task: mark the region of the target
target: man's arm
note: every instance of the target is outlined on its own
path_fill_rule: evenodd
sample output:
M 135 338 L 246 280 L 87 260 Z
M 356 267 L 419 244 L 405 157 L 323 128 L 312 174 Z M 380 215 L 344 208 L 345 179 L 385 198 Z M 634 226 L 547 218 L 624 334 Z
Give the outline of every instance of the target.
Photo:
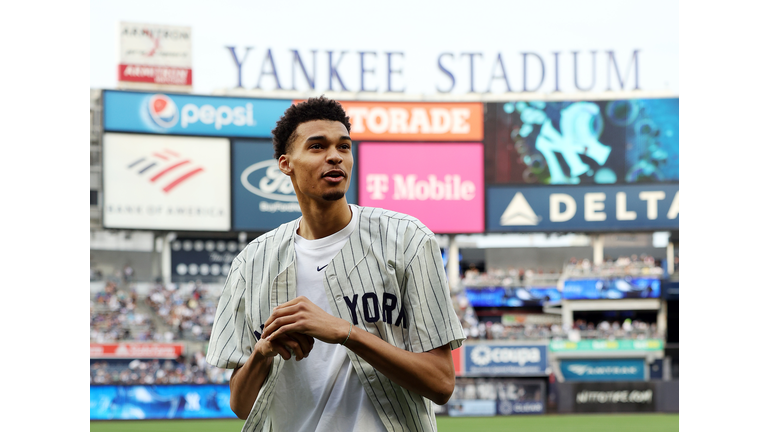
M 277 340 L 287 334 L 301 333 L 331 344 L 341 344 L 349 336 L 345 346 L 354 352 L 391 380 L 402 387 L 415 392 L 441 405 L 445 404 L 453 393 L 455 382 L 454 366 L 450 348 L 447 344 L 426 352 L 415 353 L 396 347 L 373 335 L 354 326 L 350 327 L 350 323 L 327 313 L 303 296 L 286 302 L 274 309 L 272 314 L 265 324 L 263 338 L 267 340 Z
M 295 355 L 297 361 L 307 357 L 313 346 L 314 339 L 299 334 L 295 334 L 290 336 L 276 337 L 275 342 L 261 338 L 256 344 L 253 351 L 244 364 L 234 370 L 230 378 L 230 407 L 239 419 L 246 419 L 250 412 L 262 386 L 269 374 L 273 361 L 273 357 L 279 354 L 283 359 L 287 360 L 291 358 L 291 349 Z

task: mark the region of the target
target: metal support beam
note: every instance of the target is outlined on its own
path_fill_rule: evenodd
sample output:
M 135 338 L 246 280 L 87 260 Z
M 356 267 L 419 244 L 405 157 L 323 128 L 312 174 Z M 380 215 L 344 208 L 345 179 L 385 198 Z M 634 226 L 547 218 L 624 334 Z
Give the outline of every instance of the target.
M 459 267 L 459 249 L 455 234 L 451 234 L 449 237 L 447 266 L 447 272 L 448 280 L 451 292 L 453 292 L 459 289 L 460 280 Z
M 593 243 L 593 263 L 597 265 L 602 264 L 604 257 L 604 252 L 605 234 L 594 235 L 592 245 Z

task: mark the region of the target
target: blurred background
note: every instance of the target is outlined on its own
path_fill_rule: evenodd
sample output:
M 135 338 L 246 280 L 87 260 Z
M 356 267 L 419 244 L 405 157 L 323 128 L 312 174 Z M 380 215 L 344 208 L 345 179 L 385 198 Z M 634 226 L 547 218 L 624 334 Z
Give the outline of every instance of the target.
M 291 103 L 322 94 L 340 101 L 351 118 L 355 165 L 347 202 L 411 213 L 438 235 L 455 310 L 468 336 L 464 346 L 453 352 L 458 383 L 449 404 L 435 407 L 441 430 L 450 430 L 449 418 L 472 417 L 478 422 L 493 418 L 506 431 L 517 418 L 564 418 L 573 413 L 640 413 L 650 427 L 654 414 L 679 412 L 679 164 L 678 9 L 677 2 L 599 1 L 389 3 L 364 6 L 352 2 L 320 7 L 313 3 L 221 2 L 214 6 L 183 2 L 92 2 L 91 6 L 90 173 L 90 420 L 211 419 L 236 418 L 229 408 L 229 371 L 209 366 L 204 359 L 219 295 L 233 258 L 254 238 L 301 215 L 290 181 L 276 168 L 269 131 Z M 666 427 L 677 429 L 677 415 Z

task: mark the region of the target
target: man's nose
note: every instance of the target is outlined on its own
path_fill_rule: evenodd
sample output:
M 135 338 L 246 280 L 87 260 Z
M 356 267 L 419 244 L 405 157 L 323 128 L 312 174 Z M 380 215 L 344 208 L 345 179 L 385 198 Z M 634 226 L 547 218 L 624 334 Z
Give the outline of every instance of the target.
M 333 149 L 330 149 L 327 155 L 327 162 L 331 164 L 340 164 L 343 160 L 341 154 L 335 148 L 331 148 Z

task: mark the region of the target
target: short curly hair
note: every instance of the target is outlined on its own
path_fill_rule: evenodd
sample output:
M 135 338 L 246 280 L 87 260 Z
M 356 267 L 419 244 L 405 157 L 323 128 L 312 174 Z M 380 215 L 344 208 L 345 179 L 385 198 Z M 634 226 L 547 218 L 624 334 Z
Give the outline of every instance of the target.
M 310 98 L 306 101 L 293 105 L 287 109 L 272 131 L 273 138 L 274 158 L 279 159 L 281 155 L 286 154 L 292 141 L 295 137 L 295 133 L 299 125 L 306 122 L 316 120 L 328 120 L 341 122 L 346 128 L 348 132 L 352 129 L 349 119 L 340 103 L 336 101 L 321 96 L 316 98 Z

